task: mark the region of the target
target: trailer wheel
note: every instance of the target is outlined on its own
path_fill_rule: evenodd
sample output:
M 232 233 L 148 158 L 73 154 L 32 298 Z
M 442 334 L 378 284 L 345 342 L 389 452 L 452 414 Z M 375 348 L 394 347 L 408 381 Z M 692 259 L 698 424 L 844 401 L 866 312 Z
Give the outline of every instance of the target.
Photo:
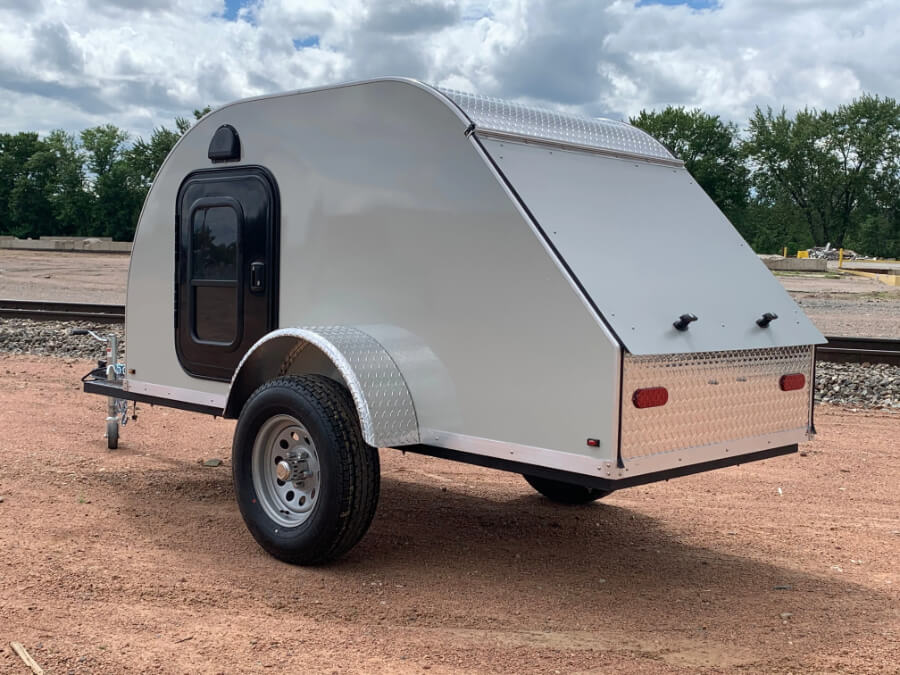
M 236 426 L 232 455 L 233 477 L 237 503 L 248 529 L 260 545 L 273 556 L 290 563 L 305 565 L 320 564 L 337 558 L 357 543 L 367 531 L 375 512 L 379 494 L 380 480 L 378 451 L 364 442 L 350 392 L 338 383 L 319 375 L 279 377 L 263 385 L 254 392 L 244 406 Z
M 531 475 L 522 474 L 526 481 L 539 493 L 551 500 L 560 503 L 572 505 L 585 504 L 606 497 L 610 492 L 595 488 L 591 488 L 578 485 Z

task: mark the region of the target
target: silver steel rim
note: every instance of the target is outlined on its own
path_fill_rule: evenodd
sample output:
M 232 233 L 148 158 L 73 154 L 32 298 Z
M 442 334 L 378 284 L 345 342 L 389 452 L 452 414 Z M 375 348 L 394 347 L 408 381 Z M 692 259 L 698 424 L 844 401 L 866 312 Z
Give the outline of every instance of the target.
M 255 439 L 251 458 L 253 481 L 258 501 L 268 516 L 279 525 L 286 527 L 295 527 L 306 521 L 315 508 L 319 498 L 321 473 L 317 449 L 308 431 L 294 416 L 283 414 L 269 418 L 262 426 Z

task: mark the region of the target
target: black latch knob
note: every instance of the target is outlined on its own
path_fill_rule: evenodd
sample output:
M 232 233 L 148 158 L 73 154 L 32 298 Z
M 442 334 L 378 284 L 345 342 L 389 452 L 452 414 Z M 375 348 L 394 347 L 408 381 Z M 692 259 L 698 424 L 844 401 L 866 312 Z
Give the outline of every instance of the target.
M 762 328 L 766 328 L 772 321 L 779 317 L 775 314 L 770 312 L 765 312 L 756 322 L 758 326 Z
M 686 331 L 688 328 L 690 323 L 698 320 L 698 317 L 692 314 L 682 314 L 677 321 L 672 324 L 677 330 L 682 331 Z

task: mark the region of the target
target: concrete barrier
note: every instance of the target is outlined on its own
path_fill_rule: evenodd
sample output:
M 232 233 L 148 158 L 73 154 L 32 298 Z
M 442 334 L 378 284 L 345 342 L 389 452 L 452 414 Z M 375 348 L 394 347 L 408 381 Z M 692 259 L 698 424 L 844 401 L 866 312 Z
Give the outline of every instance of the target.
M 844 268 L 843 271 L 853 275 L 865 277 L 873 279 L 885 284 L 896 287 L 900 287 L 900 275 L 896 274 L 891 270 L 865 271 L 858 269 L 848 269 Z
M 806 258 L 787 258 L 776 255 L 760 255 L 759 257 L 770 270 L 775 271 L 816 272 L 827 272 L 827 261 L 824 259 Z
M 116 242 L 108 238 L 68 238 L 70 237 L 31 239 L 17 239 L 13 237 L 0 237 L 0 249 L 28 250 L 33 251 L 63 251 L 101 253 L 112 253 L 131 254 L 132 242 Z
M 38 240 L 45 241 L 43 240 L 54 241 L 83 241 L 88 239 L 109 242 L 113 241 L 112 237 L 95 237 L 73 236 L 41 236 Z

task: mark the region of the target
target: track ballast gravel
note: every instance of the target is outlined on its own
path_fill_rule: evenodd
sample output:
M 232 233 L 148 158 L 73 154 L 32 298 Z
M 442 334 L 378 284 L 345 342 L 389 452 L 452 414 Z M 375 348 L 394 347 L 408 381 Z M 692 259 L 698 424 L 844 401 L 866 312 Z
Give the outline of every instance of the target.
M 93 324 L 82 322 L 52 321 L 36 321 L 24 319 L 12 319 L 0 318 L 0 352 L 15 354 L 28 354 L 42 356 L 53 356 L 65 358 L 94 359 L 103 358 L 105 349 L 103 344 L 89 336 L 70 336 L 69 331 L 76 328 L 86 328 L 102 336 L 114 332 L 119 338 L 120 356 L 124 354 L 124 326 L 120 324 Z

